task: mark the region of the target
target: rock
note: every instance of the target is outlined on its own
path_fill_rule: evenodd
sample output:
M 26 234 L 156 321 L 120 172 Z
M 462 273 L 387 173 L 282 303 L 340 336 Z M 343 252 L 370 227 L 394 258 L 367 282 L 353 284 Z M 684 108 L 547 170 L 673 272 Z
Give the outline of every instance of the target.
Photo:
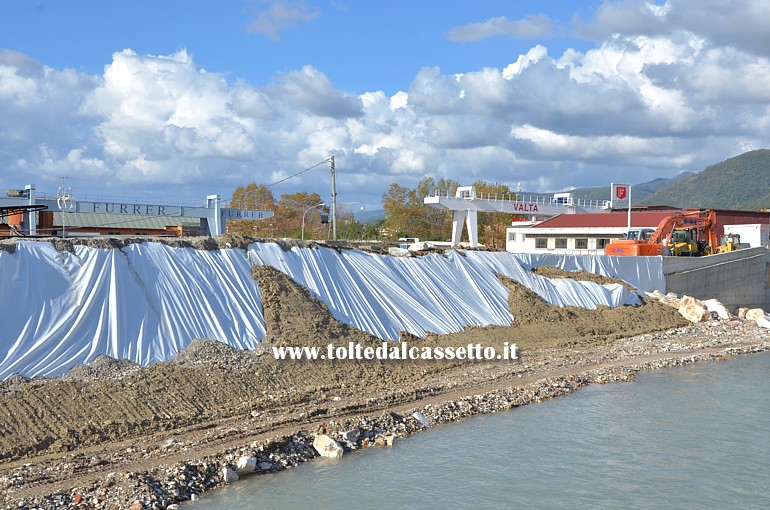
M 748 308 L 741 307 L 736 310 L 736 316 L 741 319 L 745 319 L 746 317 L 746 313 L 748 312 Z
M 355 444 L 358 440 L 360 436 L 360 430 L 357 428 L 355 428 L 341 433 L 340 434 L 341 439 L 350 444 Z
M 240 475 L 253 473 L 256 469 L 256 465 L 257 461 L 256 457 L 250 456 L 243 456 L 239 458 L 236 467 L 236 474 Z
M 419 251 L 428 250 L 430 249 L 430 245 L 426 242 L 421 242 L 417 243 L 413 243 L 408 246 L 408 251 L 413 252 Z
M 325 434 L 317 434 L 313 442 L 314 449 L 318 452 L 320 456 L 324 457 L 337 459 L 342 457 L 343 453 L 343 448 L 332 438 Z
M 225 483 L 231 483 L 239 480 L 239 476 L 231 467 L 226 466 L 222 468 L 222 477 Z
M 409 257 L 413 256 L 412 254 L 409 250 L 397 247 L 390 247 L 388 251 L 389 255 L 396 257 Z
M 659 298 L 658 301 L 661 303 L 672 307 L 678 309 L 681 307 L 681 301 L 679 298 L 666 295 Z
M 272 469 L 273 468 L 273 464 L 270 462 L 264 461 L 259 464 L 259 469 L 262 471 L 268 471 Z
M 129 508 L 129 510 L 143 510 L 144 507 L 143 506 L 142 502 L 138 500 L 136 500 Z
M 691 322 L 696 323 L 708 321 L 710 318 L 709 312 L 704 308 L 694 302 L 689 302 L 688 304 L 684 304 L 679 309 L 679 313 L 685 318 Z
M 758 326 L 764 328 L 770 329 L 770 316 L 766 315 L 764 315 L 755 320 L 756 321 Z
M 656 300 L 658 300 L 665 296 L 657 289 L 652 292 L 645 292 L 648 298 Z
M 695 298 L 690 296 L 685 295 L 684 294 L 680 300 L 680 308 L 687 305 L 692 304 L 696 304 L 699 306 L 703 307 L 703 303 Z
M 166 510 L 177 510 L 179 509 L 179 505 L 177 504 L 171 504 L 166 507 Z
M 765 311 L 763 309 L 759 308 L 752 308 L 754 309 L 749 309 L 746 313 L 745 318 L 749 320 L 756 320 L 765 315 Z
M 733 316 L 730 312 L 725 306 L 725 305 L 716 299 L 710 299 L 703 302 L 706 308 L 710 312 L 716 312 L 719 318 L 725 320 L 732 318 Z
M 429 429 L 431 425 L 429 419 L 422 413 L 418 411 L 417 411 L 412 414 L 412 417 L 418 421 L 425 429 Z

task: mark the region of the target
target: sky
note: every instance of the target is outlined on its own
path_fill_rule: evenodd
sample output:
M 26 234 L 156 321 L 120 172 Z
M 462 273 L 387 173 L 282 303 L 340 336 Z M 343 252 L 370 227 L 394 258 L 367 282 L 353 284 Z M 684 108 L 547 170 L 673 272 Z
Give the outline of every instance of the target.
M 770 131 L 770 3 L 765 0 L 675 0 L 661 1 L 477 0 L 473 2 L 438 0 L 235 0 L 205 1 L 0 0 L 0 191 L 35 184 L 39 194 L 55 194 L 63 181 L 77 199 L 201 205 L 208 195 L 219 194 L 226 205 L 236 187 L 254 182 L 269 185 L 275 196 L 302 191 L 316 192 L 326 201 L 331 201 L 330 155 L 335 157 L 337 201 L 380 210 L 382 194 L 394 183 L 410 188 L 426 177 L 457 180 L 463 186 L 479 180 L 534 192 L 553 192 L 620 182 L 634 184 L 700 170 L 750 150 L 767 148 Z

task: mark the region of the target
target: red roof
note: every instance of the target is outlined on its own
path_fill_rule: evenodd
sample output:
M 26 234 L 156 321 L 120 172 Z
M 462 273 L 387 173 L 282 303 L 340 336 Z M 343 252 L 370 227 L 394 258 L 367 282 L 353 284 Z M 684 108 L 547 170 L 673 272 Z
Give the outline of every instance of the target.
M 531 228 L 575 228 L 606 227 L 627 227 L 628 223 L 628 213 L 625 211 L 621 212 L 594 213 L 576 214 L 562 214 L 549 219 L 542 222 Z M 657 211 L 631 212 L 631 226 L 639 228 L 644 227 L 650 227 L 654 228 L 665 218 L 671 215 L 674 211 Z

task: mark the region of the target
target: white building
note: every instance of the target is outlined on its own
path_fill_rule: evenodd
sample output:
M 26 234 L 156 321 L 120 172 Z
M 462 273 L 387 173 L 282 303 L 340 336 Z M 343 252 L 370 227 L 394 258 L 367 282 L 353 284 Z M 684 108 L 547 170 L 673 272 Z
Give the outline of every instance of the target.
M 740 236 L 740 240 L 741 246 L 745 248 L 765 246 L 770 245 L 770 225 L 755 223 L 757 224 L 725 225 L 724 228 L 725 234 L 736 234 Z
M 506 250 L 510 252 L 521 253 L 596 254 L 604 254 L 604 248 L 612 239 L 624 237 L 628 230 L 628 214 L 624 211 L 617 212 L 586 214 L 563 214 L 541 222 L 514 222 L 512 226 L 506 227 Z M 673 210 L 661 210 L 659 211 L 634 211 L 631 215 L 631 229 L 656 229 L 660 221 L 672 214 Z

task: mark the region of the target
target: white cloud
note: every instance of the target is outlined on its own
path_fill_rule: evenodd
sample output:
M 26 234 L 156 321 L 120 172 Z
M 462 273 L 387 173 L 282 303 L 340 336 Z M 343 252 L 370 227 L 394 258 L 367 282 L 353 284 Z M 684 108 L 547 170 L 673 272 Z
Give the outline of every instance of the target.
M 291 107 L 321 116 L 340 117 L 350 117 L 359 115 L 361 108 L 360 100 L 356 96 L 335 89 L 329 79 L 311 66 L 305 66 L 300 70 L 287 73 L 279 77 L 279 81 L 268 89 L 270 95 L 277 97 Z
M 613 1 L 605 0 L 592 20 L 579 24 L 578 30 L 593 37 L 602 37 L 612 34 L 662 35 L 673 36 L 680 32 L 687 32 L 706 39 L 719 46 L 731 46 L 756 55 L 770 56 L 770 32 L 767 28 L 770 21 L 770 3 L 764 0 L 670 0 L 663 2 L 654 2 L 647 0 L 631 0 Z
M 555 24 L 549 17 L 543 14 L 536 14 L 520 20 L 510 20 L 505 17 L 496 17 L 485 21 L 452 28 L 449 32 L 449 39 L 458 42 L 469 42 L 500 35 L 522 38 L 548 37 L 554 29 Z
M 259 11 L 253 21 L 248 24 L 246 28 L 247 32 L 268 36 L 274 42 L 278 42 L 280 38 L 278 33 L 287 31 L 292 29 L 302 22 L 307 22 L 315 19 L 320 15 L 319 11 L 310 9 L 305 1 L 296 1 L 276 0 L 274 1 L 262 1 L 261 4 L 267 4 L 267 6 Z

